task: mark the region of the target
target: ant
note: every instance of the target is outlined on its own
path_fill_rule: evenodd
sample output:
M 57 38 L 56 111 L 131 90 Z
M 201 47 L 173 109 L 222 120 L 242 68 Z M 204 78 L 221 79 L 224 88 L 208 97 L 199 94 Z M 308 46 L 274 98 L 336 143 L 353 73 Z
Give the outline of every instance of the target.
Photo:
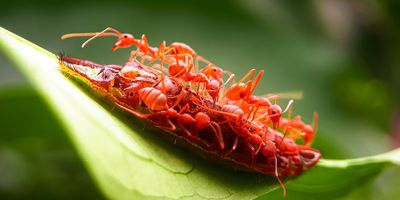
M 264 73 L 262 69 L 255 77 L 255 69 L 251 69 L 242 79 L 240 79 L 237 83 L 231 84 L 231 86 L 226 92 L 224 96 L 224 101 L 227 102 L 233 103 L 240 106 L 247 114 L 248 119 L 254 120 L 257 116 L 258 110 L 263 107 L 266 108 L 266 114 L 270 115 L 269 119 L 273 122 L 274 129 L 278 128 L 279 121 L 282 114 L 282 108 L 277 104 L 278 100 L 278 96 L 264 97 L 258 97 L 253 94 L 258 84 Z M 270 100 L 275 100 L 275 104 L 271 104 Z M 244 80 L 250 76 L 249 80 L 244 83 Z M 261 116 L 265 117 L 264 115 Z
M 150 54 L 153 60 L 161 59 L 162 64 L 166 57 L 173 57 L 177 60 L 183 60 L 189 57 L 189 59 L 193 61 L 194 58 L 199 59 L 205 61 L 202 57 L 198 57 L 196 52 L 188 45 L 184 43 L 179 42 L 175 42 L 168 46 L 166 45 L 166 41 L 161 42 L 159 48 L 151 47 L 148 42 L 146 35 L 142 33 L 142 37 L 140 39 L 136 39 L 132 34 L 127 33 L 123 33 L 113 28 L 109 27 L 100 32 L 76 33 L 72 33 L 63 35 L 60 39 L 64 39 L 76 37 L 92 37 L 87 40 L 83 43 L 81 47 L 83 48 L 91 41 L 98 37 L 113 36 L 118 38 L 112 49 L 113 52 L 120 48 L 126 48 L 130 47 L 134 45 L 137 47 L 137 51 L 131 51 L 130 61 L 141 51 L 145 55 Z M 169 52 L 170 56 L 166 56 Z

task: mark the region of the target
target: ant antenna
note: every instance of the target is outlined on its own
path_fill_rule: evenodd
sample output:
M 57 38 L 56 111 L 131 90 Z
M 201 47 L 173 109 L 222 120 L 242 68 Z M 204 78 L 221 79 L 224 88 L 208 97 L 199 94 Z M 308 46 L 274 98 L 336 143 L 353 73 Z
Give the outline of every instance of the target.
M 319 117 L 317 112 L 315 112 L 313 113 L 314 117 L 314 120 L 312 125 L 315 135 L 317 133 L 318 127 L 318 119 Z
M 255 118 L 255 120 L 259 120 L 265 117 L 267 118 L 264 120 L 267 120 L 271 118 L 272 117 L 273 117 L 284 114 L 285 113 L 292 107 L 293 101 L 294 100 L 290 100 L 287 105 L 285 109 L 282 113 L 272 114 L 274 115 L 269 115 L 269 114 L 267 111 L 266 113 L 259 116 Z M 278 126 L 279 128 L 279 123 Z
M 285 109 L 282 113 L 282 114 L 285 113 L 291 108 L 294 101 L 292 100 L 290 100 Z
M 236 74 L 231 74 L 229 78 L 227 79 L 225 83 L 224 83 L 219 87 L 221 88 L 225 87 L 228 83 L 229 82 L 233 79 L 234 79 L 235 75 Z
M 122 34 L 119 31 L 110 27 L 109 27 L 107 28 L 90 38 L 86 41 L 83 43 L 81 47 L 83 48 L 91 41 L 97 37 L 105 36 L 109 36 L 110 35 L 103 35 L 107 32 L 105 31 L 112 31 L 107 33 L 112 35 L 110 36 L 115 36 L 118 37 Z
M 112 36 L 118 37 L 122 34 L 117 30 L 113 28 L 109 27 L 100 32 L 79 33 L 71 33 L 62 35 L 61 39 L 63 40 L 66 39 L 76 37 L 88 37 L 93 36 L 83 43 L 81 47 L 84 48 L 89 42 L 97 37 Z M 108 31 L 110 32 L 107 32 Z
M 310 143 L 312 143 L 314 139 L 316 134 L 317 134 L 318 124 L 318 113 L 314 112 L 314 119 L 312 125 L 314 133 L 314 134 L 309 141 L 307 141 L 305 145 L 309 145 L 308 146 L 312 144 Z
M 249 95 L 252 95 L 254 92 L 258 84 L 264 73 L 264 70 L 261 70 L 257 75 L 255 79 L 254 85 L 252 87 L 250 91 Z

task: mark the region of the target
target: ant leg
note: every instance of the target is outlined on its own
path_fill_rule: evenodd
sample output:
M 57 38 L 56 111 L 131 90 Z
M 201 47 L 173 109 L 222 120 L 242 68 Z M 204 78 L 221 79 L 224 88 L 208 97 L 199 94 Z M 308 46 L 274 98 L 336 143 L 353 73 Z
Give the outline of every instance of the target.
M 260 144 L 259 144 L 257 149 L 255 153 L 255 155 L 256 155 L 260 152 L 261 148 L 263 145 L 263 140 L 261 140 Z
M 314 112 L 314 118 L 312 126 L 313 128 L 313 134 L 305 133 L 308 135 L 312 135 L 308 137 L 305 137 L 308 139 L 305 141 L 305 145 L 308 146 L 310 146 L 312 143 L 314 139 L 317 132 L 318 126 L 318 113 Z
M 167 69 L 162 67 L 161 65 L 157 63 L 158 64 L 154 64 L 150 66 L 159 72 L 163 72 L 162 73 L 168 74 L 168 73 Z
M 203 68 L 202 68 L 200 72 L 205 73 L 203 74 L 208 74 L 211 69 L 212 71 L 211 67 L 214 65 L 210 63 L 210 64 L 207 65 Z
M 171 131 L 175 131 L 176 129 L 176 127 L 170 119 L 167 119 L 167 124 L 168 122 L 169 126 L 161 126 L 157 125 L 158 128 L 163 129 L 170 130 Z
M 197 141 L 201 141 L 200 138 L 191 133 L 189 130 L 180 123 L 177 123 L 177 124 L 182 130 L 189 138 Z
M 318 121 L 319 117 L 317 112 L 315 112 L 313 113 L 314 117 L 313 124 L 312 124 L 314 132 L 316 135 L 318 128 Z
M 274 155 L 274 167 L 275 165 L 274 175 L 277 179 L 279 183 L 283 190 L 283 195 L 285 199 L 286 196 L 286 189 L 284 185 L 279 176 L 278 172 L 277 159 L 276 155 Z
M 279 99 L 278 95 L 271 95 L 273 96 L 268 96 L 267 99 L 271 101 L 272 100 L 276 101 L 275 102 L 275 104 L 279 104 Z
M 206 64 L 206 67 L 205 66 L 202 70 L 205 68 L 209 66 L 210 66 L 210 67 L 214 65 L 211 61 L 208 60 L 203 57 L 198 55 L 195 60 L 196 65 L 197 69 L 196 67 L 197 71 L 199 67 L 199 61 L 200 61 Z M 228 71 L 223 71 L 226 72 L 229 74 L 234 74 Z
M 117 106 L 121 109 L 134 115 L 138 117 L 138 118 L 142 118 L 144 119 L 157 115 L 161 114 L 166 111 L 163 111 L 154 113 L 144 114 L 134 111 L 134 110 L 127 107 L 119 103 L 116 103 L 116 107 Z
M 234 150 L 235 152 L 236 146 L 237 148 L 238 141 L 239 137 L 238 139 L 239 136 L 236 136 L 236 137 L 233 144 L 231 149 L 226 153 L 222 156 L 224 157 L 226 157 L 229 156 Z
M 130 61 L 136 59 L 137 56 L 140 56 L 142 59 L 143 61 L 143 59 L 148 61 L 149 64 L 155 62 L 153 61 L 157 60 L 152 57 L 148 55 L 143 52 L 140 52 L 140 50 L 132 50 L 130 53 Z
M 252 114 L 251 122 L 252 120 L 253 122 L 255 118 L 259 109 L 261 109 L 259 108 L 263 106 L 261 106 L 257 103 L 257 104 Z
M 146 54 L 145 54 L 141 52 L 137 49 L 138 50 L 133 50 L 130 52 L 130 56 L 129 61 L 136 60 L 136 56 L 137 58 L 138 54 L 141 58 L 142 56 L 142 60 L 144 58 L 149 61 L 151 61 L 152 58 Z
M 158 57 L 161 57 L 160 61 L 161 65 L 161 71 L 163 71 L 164 57 L 164 51 L 166 47 L 166 41 L 164 40 L 160 45 L 158 51 L 158 55 L 159 53 Z M 160 51 L 162 52 L 160 55 Z
M 174 103 L 171 107 L 172 108 L 179 104 L 182 99 L 187 95 L 187 91 L 186 93 L 183 89 L 182 91 L 179 95 L 177 99 L 176 99 Z M 187 103 L 186 105 L 188 105 Z
M 170 58 L 175 59 L 176 62 L 179 62 L 179 60 L 184 61 L 187 63 L 192 64 L 193 64 L 193 59 L 192 55 L 185 53 L 187 54 L 177 54 L 173 53 L 175 54 L 164 55 L 165 58 L 170 59 Z
M 207 66 L 202 69 L 203 70 L 208 67 L 210 67 L 214 65 L 211 61 L 208 60 L 203 57 L 198 55 L 199 56 L 196 56 L 195 62 L 195 66 L 196 68 L 194 69 L 198 70 L 195 72 L 198 72 L 199 68 L 199 61 L 200 61 L 206 64 L 206 65 Z
M 211 128 L 212 128 L 217 139 L 219 143 L 221 150 L 223 150 L 225 148 L 225 144 L 223 138 L 222 131 L 220 127 L 216 122 L 212 121 L 210 123 Z
M 289 130 L 291 130 L 295 132 L 299 135 L 304 137 L 306 134 L 306 133 L 300 131 L 289 125 L 285 128 L 285 130 L 282 139 L 279 143 L 280 146 L 286 137 Z
M 250 110 L 249 114 L 247 116 L 248 121 L 250 118 L 250 121 L 254 121 L 255 116 L 261 106 L 260 107 L 259 102 L 257 102 Z
M 165 77 L 165 75 L 163 74 L 161 74 L 161 78 L 162 90 L 163 94 L 166 94 Z
M 252 69 L 242 77 L 237 83 L 241 83 L 249 76 L 250 76 L 252 77 L 248 79 L 251 80 L 252 80 L 253 76 L 254 78 L 255 73 L 255 69 Z
M 191 107 L 190 106 L 188 102 L 187 104 L 184 104 L 186 105 L 182 107 L 178 113 L 181 114 L 187 109 Z
M 261 70 L 256 77 L 254 83 L 254 85 L 253 85 L 251 90 L 250 91 L 249 96 L 251 96 L 254 92 L 258 84 L 264 73 L 264 70 Z
M 251 165 L 254 165 L 255 163 L 255 150 L 253 146 L 249 143 L 247 143 L 247 147 L 250 149 L 251 157 Z

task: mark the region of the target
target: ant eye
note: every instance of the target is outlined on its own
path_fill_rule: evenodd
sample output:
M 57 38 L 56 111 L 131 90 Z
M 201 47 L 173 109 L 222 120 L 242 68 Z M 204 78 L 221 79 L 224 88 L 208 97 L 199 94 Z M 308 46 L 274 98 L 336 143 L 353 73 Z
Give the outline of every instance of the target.
M 216 72 L 217 71 L 214 67 L 213 71 Z
M 126 38 L 129 36 L 125 35 L 122 37 Z

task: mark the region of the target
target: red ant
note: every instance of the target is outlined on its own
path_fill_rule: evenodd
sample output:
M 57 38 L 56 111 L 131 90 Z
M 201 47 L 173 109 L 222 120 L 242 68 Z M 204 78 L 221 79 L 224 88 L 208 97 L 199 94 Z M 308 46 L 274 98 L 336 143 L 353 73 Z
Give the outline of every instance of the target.
M 229 151 L 224 154 L 224 157 L 226 157 L 233 152 L 236 148 L 238 143 L 239 137 L 244 138 L 248 142 L 248 146 L 252 153 L 252 159 L 254 162 L 254 156 L 257 155 L 263 144 L 262 137 L 258 136 L 260 135 L 248 130 L 262 131 L 260 126 L 259 128 L 255 123 L 246 120 L 243 118 L 244 114 L 243 110 L 239 107 L 235 105 L 228 105 L 226 104 L 221 106 L 219 110 L 211 108 L 207 108 L 202 105 L 197 105 L 204 108 L 211 112 L 215 112 L 221 114 L 225 117 L 226 121 L 218 123 L 221 124 L 228 123 L 232 130 L 237 134 L 234 141 L 233 145 Z M 257 150 L 254 149 L 252 145 L 258 146 Z
M 230 88 L 226 91 L 225 96 L 225 102 L 231 102 L 229 103 L 235 102 L 235 104 L 239 105 L 242 109 L 248 113 L 247 117 L 254 120 L 258 111 L 261 107 L 265 107 L 267 109 L 266 112 L 269 116 L 269 118 L 273 123 L 274 129 L 278 128 L 279 121 L 282 114 L 282 110 L 280 106 L 276 104 L 277 102 L 277 96 L 267 97 L 258 97 L 253 94 L 258 84 L 264 73 L 262 69 L 254 79 L 255 73 L 255 69 L 252 69 L 241 79 L 236 83 L 232 84 Z M 243 81 L 249 76 L 250 76 L 249 80 L 245 84 Z M 275 99 L 275 103 L 273 106 L 269 100 Z
M 185 60 L 188 56 L 190 60 L 197 59 L 197 54 L 191 47 L 186 44 L 179 42 L 175 42 L 168 46 L 167 46 L 165 40 L 160 44 L 159 48 L 151 47 L 148 43 L 146 35 L 143 33 L 141 39 L 136 39 L 132 34 L 126 33 L 122 33 L 115 29 L 110 27 L 109 27 L 100 32 L 76 33 L 72 33 L 63 35 L 60 39 L 65 39 L 75 37 L 92 37 L 90 38 L 82 44 L 82 48 L 86 46 L 89 42 L 98 37 L 113 36 L 119 38 L 115 44 L 112 49 L 113 52 L 120 48 L 126 48 L 130 47 L 134 45 L 137 46 L 137 50 L 131 52 L 130 60 L 137 55 L 139 49 L 145 56 L 149 53 L 154 60 L 159 59 L 163 62 L 166 54 L 170 53 L 169 54 L 177 60 Z M 202 57 L 198 57 L 198 59 L 203 60 Z
M 142 35 L 141 39 L 135 39 L 135 38 L 132 34 L 126 33 L 122 33 L 115 29 L 110 27 L 107 28 L 100 32 L 77 33 L 72 33 L 63 35 L 60 39 L 65 39 L 75 37 L 88 37 L 93 36 L 90 38 L 82 44 L 82 48 L 84 48 L 89 42 L 98 37 L 113 36 L 118 37 L 118 41 L 115 44 L 112 49 L 112 51 L 116 51 L 119 48 L 127 48 L 133 45 L 136 45 L 139 50 L 146 54 L 149 53 L 154 57 L 158 57 L 159 53 L 160 53 L 158 48 L 152 47 L 148 45 L 147 39 L 145 34 Z M 160 46 L 160 50 L 164 46 L 165 42 L 163 42 Z
M 296 116 L 292 121 L 289 116 L 288 119 L 281 119 L 280 122 L 279 128 L 283 129 L 284 131 L 283 132 L 286 137 L 287 132 L 290 135 L 295 135 L 292 137 L 296 138 L 300 135 L 304 143 L 304 145 L 309 146 L 311 145 L 314 139 L 315 135 L 317 131 L 318 121 L 318 114 L 314 112 L 314 118 L 312 126 L 306 124 L 302 121 L 300 116 Z

